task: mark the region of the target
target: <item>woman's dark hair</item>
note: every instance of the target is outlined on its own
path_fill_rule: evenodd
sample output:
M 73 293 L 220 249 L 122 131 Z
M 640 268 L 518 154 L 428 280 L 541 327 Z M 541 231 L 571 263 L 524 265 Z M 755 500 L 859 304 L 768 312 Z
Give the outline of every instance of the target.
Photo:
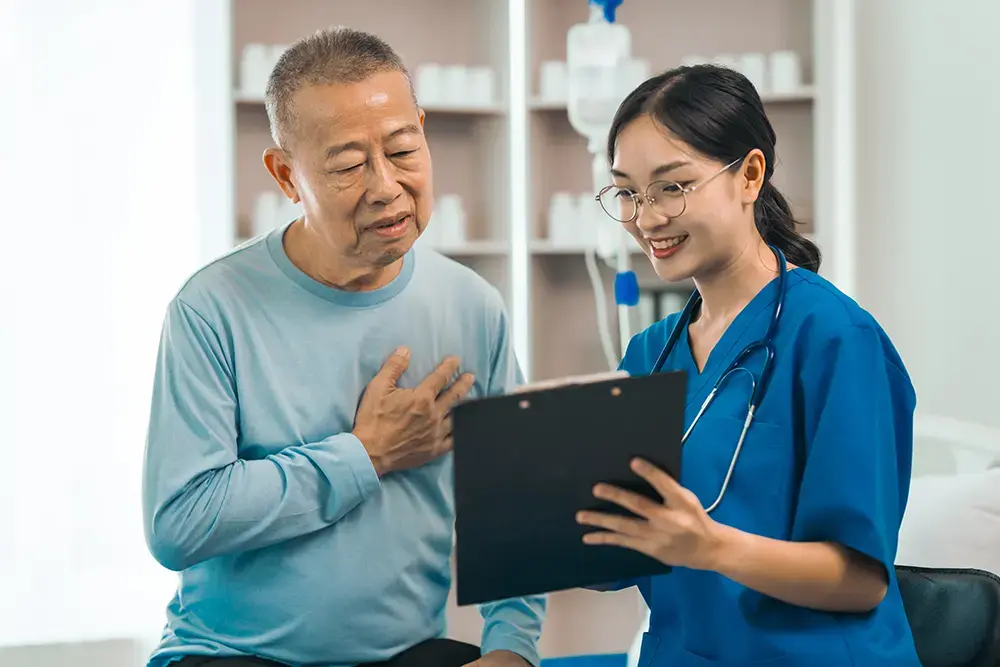
M 786 199 L 770 181 L 774 171 L 776 135 L 767 117 L 760 97 L 749 80 L 735 70 L 713 65 L 697 65 L 675 68 L 652 77 L 633 90 L 621 104 L 612 123 L 608 141 L 608 160 L 612 163 L 619 134 L 628 123 L 641 116 L 648 115 L 681 140 L 703 155 L 724 164 L 740 160 L 733 168 L 738 168 L 747 154 L 756 147 L 763 153 L 766 165 L 763 186 L 754 205 L 755 224 L 764 241 L 780 249 L 790 263 L 818 273 L 821 262 L 821 253 L 816 245 L 797 232 L 795 220 Z

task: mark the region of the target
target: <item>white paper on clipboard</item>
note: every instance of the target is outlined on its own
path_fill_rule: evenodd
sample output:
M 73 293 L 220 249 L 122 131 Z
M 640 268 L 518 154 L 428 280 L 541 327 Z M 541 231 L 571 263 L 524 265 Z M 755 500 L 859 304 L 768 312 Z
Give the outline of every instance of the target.
M 617 379 L 621 379 L 629 377 L 629 372 L 622 370 L 618 370 L 589 374 L 584 374 L 540 381 L 526 384 L 518 387 L 511 392 L 513 394 L 519 394 L 565 386 L 577 385 L 593 383 Z

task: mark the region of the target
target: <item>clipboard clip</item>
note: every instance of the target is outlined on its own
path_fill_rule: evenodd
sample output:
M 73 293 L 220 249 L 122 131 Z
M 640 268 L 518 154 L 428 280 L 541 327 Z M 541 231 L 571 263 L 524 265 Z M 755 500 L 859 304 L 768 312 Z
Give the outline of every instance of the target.
M 528 394 L 534 392 L 563 387 L 584 385 L 612 380 L 629 378 L 630 374 L 625 369 L 605 372 L 570 376 L 530 383 L 517 387 L 511 391 L 511 395 Z M 524 409 L 530 408 L 530 401 L 526 398 L 519 402 L 519 408 Z M 611 391 L 613 396 L 621 396 L 621 388 L 613 387 Z

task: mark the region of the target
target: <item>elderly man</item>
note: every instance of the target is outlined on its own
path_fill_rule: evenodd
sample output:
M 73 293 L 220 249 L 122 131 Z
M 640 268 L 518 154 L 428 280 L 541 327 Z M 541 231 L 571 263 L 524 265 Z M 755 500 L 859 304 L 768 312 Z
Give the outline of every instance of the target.
M 286 196 L 302 204 L 304 216 L 202 268 L 185 283 L 168 307 L 159 352 L 144 469 L 144 519 L 149 548 L 161 565 L 181 573 L 178 592 L 167 607 L 167 626 L 149 664 L 154 667 L 281 665 L 336 667 L 376 663 L 446 667 L 474 662 L 481 667 L 535 666 L 545 598 L 516 599 L 482 606 L 485 623 L 481 649 L 444 640 L 454 515 L 448 410 L 461 398 L 509 392 L 520 380 L 500 293 L 473 272 L 435 253 L 412 247 L 430 219 L 433 198 L 431 161 L 409 75 L 397 54 L 378 37 L 337 27 L 314 34 L 289 48 L 271 74 L 265 98 L 275 144 L 264 156 L 264 164 Z

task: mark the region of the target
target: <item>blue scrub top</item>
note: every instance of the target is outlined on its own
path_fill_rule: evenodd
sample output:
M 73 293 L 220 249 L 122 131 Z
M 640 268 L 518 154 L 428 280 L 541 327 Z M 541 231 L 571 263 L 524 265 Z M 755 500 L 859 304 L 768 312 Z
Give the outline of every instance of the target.
M 875 319 L 826 280 L 803 268 L 788 271 L 784 305 L 776 335 L 773 378 L 748 434 L 724 498 L 711 515 L 714 520 L 751 533 L 782 540 L 836 542 L 879 560 L 891 577 L 886 598 L 873 612 L 862 614 L 829 613 L 793 606 L 761 594 L 713 572 L 675 568 L 670 574 L 618 584 L 638 586 L 651 610 L 649 631 L 643 638 L 638 667 L 766 666 L 771 667 L 920 666 L 893 569 L 898 533 L 908 494 L 911 467 L 915 392 L 900 357 Z M 730 379 L 696 425 L 683 449 L 681 482 L 708 506 L 716 499 L 729 466 L 747 410 L 750 380 L 742 373 Z M 686 335 L 681 336 L 662 369 L 688 372 L 686 419 L 689 423 L 725 368 L 746 345 L 764 336 L 775 305 L 777 282 L 773 280 L 742 310 L 712 351 L 702 373 L 697 372 Z M 632 338 L 621 366 L 632 375 L 649 374 L 680 314 L 673 314 Z M 759 376 L 761 352 L 744 363 Z

